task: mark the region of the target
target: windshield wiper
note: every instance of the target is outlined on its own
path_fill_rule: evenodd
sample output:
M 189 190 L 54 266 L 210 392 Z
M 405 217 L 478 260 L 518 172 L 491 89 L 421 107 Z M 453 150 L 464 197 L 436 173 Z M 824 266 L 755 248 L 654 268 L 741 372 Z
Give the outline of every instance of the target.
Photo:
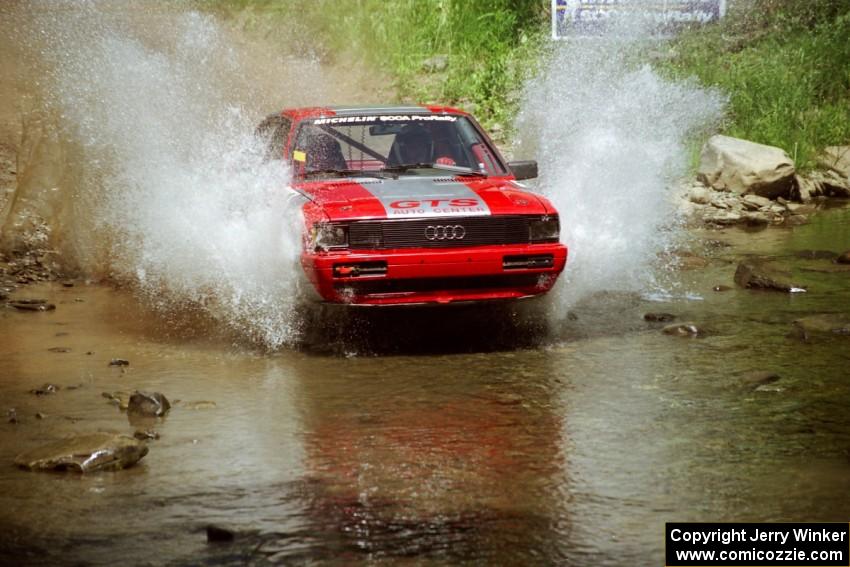
M 412 164 L 403 164 L 381 168 L 381 171 L 390 172 L 405 172 L 412 169 L 428 168 L 444 170 L 461 175 L 471 175 L 481 177 L 487 177 L 487 174 L 470 168 L 438 163 L 416 163 Z
M 322 169 L 318 170 L 312 170 L 304 172 L 302 176 L 307 177 L 315 175 L 323 175 L 330 174 L 342 177 L 370 177 L 382 179 L 386 179 L 388 177 L 376 171 L 370 171 L 350 169 Z

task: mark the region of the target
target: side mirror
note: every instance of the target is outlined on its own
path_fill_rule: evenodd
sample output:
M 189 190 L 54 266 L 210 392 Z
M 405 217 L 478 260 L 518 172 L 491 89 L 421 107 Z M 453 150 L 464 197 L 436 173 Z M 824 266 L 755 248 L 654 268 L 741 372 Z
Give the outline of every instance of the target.
M 533 179 L 538 177 L 538 163 L 534 160 L 526 160 L 522 161 L 509 162 L 508 166 L 516 179 L 517 180 Z

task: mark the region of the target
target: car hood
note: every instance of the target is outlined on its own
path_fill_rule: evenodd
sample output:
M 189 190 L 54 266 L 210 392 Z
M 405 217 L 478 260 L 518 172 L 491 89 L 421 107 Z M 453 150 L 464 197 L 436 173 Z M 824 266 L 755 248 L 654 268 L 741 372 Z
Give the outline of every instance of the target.
M 555 212 L 546 199 L 527 191 L 514 181 L 502 178 L 430 177 L 410 177 L 394 179 L 356 178 L 341 180 L 326 180 L 296 185 L 296 189 L 320 207 L 330 220 L 337 221 L 383 218 L 408 218 L 518 214 L 549 214 Z

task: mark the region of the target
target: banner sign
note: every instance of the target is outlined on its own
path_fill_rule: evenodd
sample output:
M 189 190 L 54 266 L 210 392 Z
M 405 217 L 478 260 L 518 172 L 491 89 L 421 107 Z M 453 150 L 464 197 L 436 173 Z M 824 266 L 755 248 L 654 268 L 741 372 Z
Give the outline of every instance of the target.
M 726 0 L 552 0 L 552 34 L 555 40 L 567 37 L 596 36 L 601 35 L 615 23 L 624 19 L 635 21 L 647 21 L 654 32 L 665 34 L 672 34 L 686 26 L 703 24 L 716 21 L 723 17 L 726 11 Z

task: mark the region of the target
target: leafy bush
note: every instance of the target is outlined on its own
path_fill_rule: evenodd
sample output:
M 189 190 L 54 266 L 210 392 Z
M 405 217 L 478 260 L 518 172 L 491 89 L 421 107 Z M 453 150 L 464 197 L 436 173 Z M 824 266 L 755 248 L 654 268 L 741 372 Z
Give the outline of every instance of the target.
M 803 170 L 814 168 L 817 152 L 825 146 L 850 143 L 850 3 L 830 0 L 756 0 L 747 4 L 739 3 L 738 13 L 733 12 L 721 23 L 683 34 L 673 44 L 675 57 L 661 64 L 673 76 L 682 77 L 695 75 L 703 84 L 720 87 L 730 95 L 730 112 L 725 134 L 785 148 Z

